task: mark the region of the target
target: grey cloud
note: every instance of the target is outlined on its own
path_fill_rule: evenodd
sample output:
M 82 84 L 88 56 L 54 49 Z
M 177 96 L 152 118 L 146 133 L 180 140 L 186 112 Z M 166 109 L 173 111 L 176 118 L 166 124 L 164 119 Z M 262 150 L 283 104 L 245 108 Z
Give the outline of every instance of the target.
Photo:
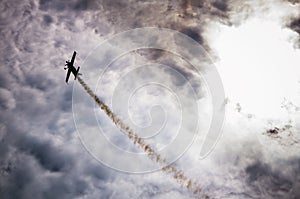
M 8 76 L 7 73 L 8 71 L 4 69 L 4 70 L 1 71 L 4 73 L 0 73 L 0 86 L 4 88 L 8 88 L 9 87 L 9 83 L 11 79 L 11 76 Z M 3 68 L 9 67 L 9 65 L 4 65 Z
M 72 37 L 72 33 L 61 27 L 56 27 L 60 13 L 56 15 L 50 7 L 55 5 L 46 3 L 44 8 L 49 7 L 49 12 L 40 11 L 34 1 L 8 1 L 3 3 L 7 8 L 2 12 L 6 16 L 5 21 L 1 21 L 1 55 L 0 59 L 2 64 L 0 68 L 0 109 L 1 113 L 0 120 L 0 198 L 74 198 L 86 195 L 95 185 L 104 185 L 106 180 L 110 180 L 110 170 L 100 165 L 96 162 L 85 152 L 76 135 L 71 109 L 72 103 L 72 86 L 66 86 L 64 82 L 64 71 L 62 70 L 64 62 L 64 47 L 68 46 L 68 51 L 74 43 L 68 44 L 65 37 Z M 61 42 L 61 48 L 55 49 L 55 43 Z M 83 9 L 83 4 L 75 9 Z M 60 66 L 60 70 L 56 70 L 55 66 Z M 93 182 L 90 178 L 94 178 Z
M 0 87 L 0 106 L 5 109 L 11 109 L 15 108 L 16 104 L 16 102 L 14 98 L 12 93 L 8 90 Z
M 0 190 L 0 197 L 3 198 L 24 198 L 24 199 L 36 197 L 37 198 L 52 198 L 56 197 L 63 198 L 74 198 L 84 194 L 84 191 L 88 189 L 87 182 L 81 179 L 74 174 L 70 176 L 64 174 L 52 175 L 47 175 L 36 163 L 35 159 L 29 156 L 22 154 L 15 154 L 15 159 L 8 175 L 1 176 L 2 180 L 0 182 L 1 189 Z
M 16 145 L 19 150 L 32 156 L 36 159 L 43 168 L 50 171 L 51 172 L 58 172 L 63 170 L 67 170 L 73 166 L 70 165 L 74 164 L 74 160 L 70 157 L 68 157 L 65 153 L 64 155 L 63 148 L 61 147 L 55 146 L 50 142 L 52 141 L 43 141 L 31 136 L 28 136 L 24 137 L 22 136 L 17 140 Z
M 267 194 L 267 197 L 278 198 L 300 198 L 300 192 L 299 190 L 300 186 L 299 180 L 300 164 L 300 159 L 296 159 L 288 160 L 289 161 L 283 160 L 279 160 L 279 162 L 274 165 L 270 165 L 259 160 L 252 164 L 247 166 L 245 170 L 247 174 L 248 184 L 254 191 L 254 192 L 263 193 L 263 192 Z
M 144 57 L 154 63 L 156 63 L 164 65 L 171 68 L 166 68 L 165 67 L 164 72 L 166 76 L 170 76 L 172 83 L 178 87 L 178 89 L 182 89 L 184 85 L 188 83 L 192 86 L 194 91 L 198 98 L 199 100 L 202 96 L 202 87 L 201 89 L 202 84 L 201 82 L 195 74 L 199 72 L 189 63 L 185 60 L 178 56 L 166 51 L 158 49 L 140 49 L 135 52 Z M 148 76 L 149 74 L 152 71 L 148 71 L 148 72 Z M 175 70 L 170 70 L 172 68 Z
M 46 73 L 40 72 L 35 72 L 37 73 L 32 73 L 26 74 L 25 79 L 26 83 L 25 81 L 24 83 L 32 88 L 38 89 L 38 90 L 42 91 L 46 91 L 51 89 L 51 88 L 55 86 L 53 79 L 49 78 Z
M 70 142 L 63 145 L 57 145 L 50 139 L 45 138 L 45 133 L 47 129 L 41 130 L 37 135 L 33 136 L 32 133 L 35 129 L 23 125 L 17 119 L 11 114 L 6 113 L 5 116 L 2 115 L 0 119 L 3 121 L 3 116 L 7 121 L 5 125 L 5 129 L 0 129 L 4 133 L 1 139 L 0 152 L 1 155 L 0 160 L 0 198 L 30 198 L 34 197 L 41 198 L 51 198 L 55 197 L 64 198 L 73 198 L 84 195 L 95 185 L 93 183 L 100 184 L 109 179 L 110 171 L 96 163 L 83 151 L 78 149 L 76 145 L 70 146 Z M 97 177 L 94 182 L 89 180 L 89 177 Z
M 42 0 L 37 3 L 33 1 L 6 1 L 1 9 L 5 18 L 1 19 L 1 40 L 0 95 L 0 198 L 72 198 L 81 197 L 92 198 L 122 196 L 128 196 L 161 198 L 170 196 L 185 197 L 185 193 L 179 194 L 180 188 L 172 189 L 173 185 L 169 182 L 160 187 L 159 179 L 164 182 L 169 179 L 153 174 L 149 174 L 151 180 L 145 180 L 146 177 L 137 175 L 132 176 L 116 173 L 104 167 L 90 157 L 83 149 L 76 134 L 72 118 L 72 86 L 67 87 L 64 83 L 63 63 L 74 47 L 84 49 L 88 37 L 92 36 L 96 38 L 137 27 L 150 26 L 173 28 L 186 34 L 203 45 L 208 45 L 203 31 L 206 27 L 206 21 L 218 21 L 230 25 L 230 13 L 238 10 L 240 1 L 182 1 L 182 5 L 175 1 L 96 1 L 91 0 L 53 1 Z M 299 159 L 289 160 L 281 160 L 280 166 L 276 167 L 272 164 L 259 160 L 249 166 L 244 159 L 258 159 L 257 156 L 234 155 L 234 150 L 220 158 L 224 162 L 231 158 L 232 162 L 227 163 L 223 172 L 233 174 L 236 179 L 226 178 L 219 180 L 237 184 L 244 180 L 242 174 L 246 173 L 247 186 L 251 187 L 251 191 L 243 190 L 244 187 L 224 187 L 218 180 L 213 170 L 218 166 L 207 169 L 212 173 L 203 180 L 216 185 L 210 191 L 219 192 L 222 198 L 224 192 L 228 191 L 227 198 L 233 198 L 237 195 L 250 198 L 266 192 L 270 197 L 279 197 L 294 198 L 299 197 Z M 186 77 L 196 80 L 188 66 L 179 64 L 172 59 L 167 53 L 159 50 L 139 52 L 152 61 L 156 60 L 173 67 Z M 288 26 L 299 33 L 299 19 L 295 19 Z M 174 77 L 173 82 L 179 87 L 187 83 L 179 81 Z M 201 89 L 200 81 L 194 81 L 195 87 Z M 95 35 L 91 30 L 97 30 Z M 243 140 L 239 140 L 242 146 Z M 170 194 L 173 190 L 176 194 Z M 177 15 L 186 14 L 182 17 Z M 124 180 L 123 184 L 118 182 Z

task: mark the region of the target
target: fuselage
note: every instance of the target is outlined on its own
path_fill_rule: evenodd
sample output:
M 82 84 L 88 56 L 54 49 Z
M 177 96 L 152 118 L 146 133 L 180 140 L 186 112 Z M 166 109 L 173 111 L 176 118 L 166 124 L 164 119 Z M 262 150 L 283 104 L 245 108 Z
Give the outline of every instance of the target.
M 71 71 L 76 77 L 77 73 L 76 68 L 73 66 L 71 62 L 67 61 L 66 60 L 67 66 L 67 67 L 70 71 L 71 69 Z

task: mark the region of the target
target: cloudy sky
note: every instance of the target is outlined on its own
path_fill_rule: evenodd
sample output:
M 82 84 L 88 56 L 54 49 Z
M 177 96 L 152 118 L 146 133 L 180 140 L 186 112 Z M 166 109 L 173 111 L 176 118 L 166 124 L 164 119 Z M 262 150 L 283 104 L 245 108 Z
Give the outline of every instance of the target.
M 300 193 L 300 50 L 300 2 L 296 0 L 244 0 L 180 0 L 149 1 L 61 0 L 2 0 L 0 4 L 0 51 L 1 55 L 0 80 L 0 198 L 195 198 L 205 195 L 216 198 L 300 198 Z M 198 184 L 202 191 L 199 196 L 176 181 L 171 174 L 160 170 L 161 166 L 147 158 L 144 152 L 115 127 L 109 119 L 94 103 L 78 82 L 71 77 L 69 85 L 65 85 L 65 72 L 63 68 L 66 60 L 70 59 L 74 49 L 78 52 L 75 65 L 81 67 L 82 78 L 117 115 L 169 162 Z M 203 54 L 195 54 L 188 61 L 167 50 L 142 49 L 129 51 L 132 41 L 155 43 L 184 52 L 188 47 L 173 30 L 187 35 L 203 49 Z M 222 126 L 221 136 L 211 138 L 218 141 L 209 154 L 200 156 L 214 115 L 214 110 L 225 111 L 225 120 L 217 124 Z M 204 79 L 214 67 L 217 71 L 225 92 L 222 106 L 215 107 L 213 102 L 215 97 L 213 88 Z M 170 34 L 150 38 L 151 33 L 114 37 L 122 32 L 143 27 L 167 28 L 172 30 Z

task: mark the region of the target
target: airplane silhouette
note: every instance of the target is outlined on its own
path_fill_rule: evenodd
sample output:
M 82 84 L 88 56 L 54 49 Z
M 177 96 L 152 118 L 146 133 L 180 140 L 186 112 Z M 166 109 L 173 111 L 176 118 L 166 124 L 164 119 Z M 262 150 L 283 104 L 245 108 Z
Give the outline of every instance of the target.
M 65 66 L 68 66 L 64 68 L 65 70 L 68 69 L 66 78 L 65 82 L 66 81 L 67 84 L 71 73 L 72 72 L 75 78 L 73 79 L 76 80 L 77 75 L 81 75 L 82 74 L 78 73 L 80 68 L 78 65 L 77 71 L 75 67 L 74 68 L 74 63 L 76 55 L 76 51 L 74 51 L 71 61 L 68 60 L 68 62 L 67 60 Z

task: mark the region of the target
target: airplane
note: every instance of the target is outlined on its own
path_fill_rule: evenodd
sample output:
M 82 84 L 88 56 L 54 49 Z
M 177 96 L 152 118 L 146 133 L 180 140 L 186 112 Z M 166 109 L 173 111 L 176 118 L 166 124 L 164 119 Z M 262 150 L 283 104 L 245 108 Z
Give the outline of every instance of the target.
M 67 60 L 65 66 L 68 66 L 64 68 L 65 70 L 68 69 L 66 78 L 65 82 L 66 81 L 67 84 L 71 73 L 72 72 L 75 78 L 74 80 L 76 80 L 77 75 L 81 75 L 82 74 L 78 73 L 80 68 L 78 65 L 77 71 L 75 67 L 74 68 L 74 63 L 76 55 L 76 51 L 74 51 L 71 61 L 68 60 L 68 62 Z

